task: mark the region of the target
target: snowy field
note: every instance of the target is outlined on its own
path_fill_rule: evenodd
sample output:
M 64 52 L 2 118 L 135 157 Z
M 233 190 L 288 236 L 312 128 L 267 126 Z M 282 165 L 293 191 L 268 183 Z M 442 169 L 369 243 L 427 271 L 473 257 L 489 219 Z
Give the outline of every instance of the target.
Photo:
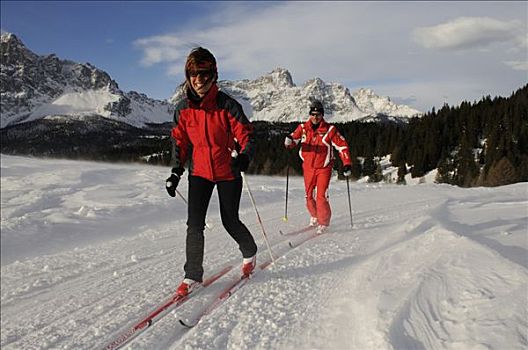
M 288 221 L 284 222 L 285 177 L 247 176 L 274 252 L 283 254 L 276 264 L 252 277 L 251 281 L 193 329 L 184 329 L 178 322 L 212 298 L 239 270 L 223 278 L 181 308 L 168 315 L 125 347 L 132 349 L 528 349 L 528 185 L 524 183 L 496 188 L 460 188 L 430 183 L 404 186 L 380 184 L 350 183 L 354 225 L 351 229 L 346 182 L 332 180 L 329 193 L 333 214 L 330 231 L 291 250 L 278 230 L 289 231 L 307 224 L 302 178 L 290 178 Z M 169 168 L 135 165 L 35 159 L 1 155 L 1 349 L 101 349 L 126 326 L 140 319 L 170 295 L 181 280 L 184 255 L 186 204 L 179 198 L 170 198 L 163 187 Z M 216 192 L 210 205 L 206 235 L 205 271 L 210 274 L 229 264 L 241 264 L 241 255 L 220 224 Z M 269 258 L 249 197 L 243 192 L 241 216 L 258 242 L 260 260 Z M 178 189 L 187 196 L 186 179 Z

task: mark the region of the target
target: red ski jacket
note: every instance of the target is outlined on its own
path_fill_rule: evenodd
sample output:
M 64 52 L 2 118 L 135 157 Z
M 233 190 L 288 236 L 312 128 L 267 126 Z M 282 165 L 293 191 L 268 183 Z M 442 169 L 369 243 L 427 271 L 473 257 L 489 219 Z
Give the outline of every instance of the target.
M 344 138 L 333 125 L 331 125 L 323 119 L 319 124 L 319 126 L 314 130 L 311 122 L 309 121 L 299 125 L 290 135 L 295 142 L 288 148 L 292 148 L 301 143 L 299 154 L 303 162 L 303 167 L 307 167 L 310 169 L 319 169 L 333 166 L 334 158 L 332 146 L 337 150 L 344 165 L 351 165 L 348 144 Z
M 175 124 L 171 133 L 173 140 L 172 166 L 181 169 L 189 158 L 191 162 L 189 169 L 190 175 L 198 176 L 214 182 L 234 179 L 240 176 L 240 171 L 231 166 L 232 159 L 231 152 L 236 149 L 239 153 L 245 153 L 251 158 L 254 152 L 253 128 L 243 111 L 242 106 L 235 100 L 223 92 L 219 91 L 217 85 L 214 84 L 200 102 L 193 102 L 188 93 L 186 98 L 177 105 L 174 115 Z

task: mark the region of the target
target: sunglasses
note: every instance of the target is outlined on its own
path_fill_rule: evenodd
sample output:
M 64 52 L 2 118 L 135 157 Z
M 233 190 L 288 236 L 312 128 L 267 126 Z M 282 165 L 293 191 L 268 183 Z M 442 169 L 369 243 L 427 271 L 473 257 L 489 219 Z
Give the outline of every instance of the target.
M 213 75 L 213 71 L 211 70 L 192 70 L 190 71 L 189 72 L 189 76 L 194 78 L 200 76 L 206 79 L 208 79 L 212 77 Z
M 322 115 L 322 114 L 317 112 L 313 112 L 309 114 L 312 116 L 317 117 L 321 117 Z

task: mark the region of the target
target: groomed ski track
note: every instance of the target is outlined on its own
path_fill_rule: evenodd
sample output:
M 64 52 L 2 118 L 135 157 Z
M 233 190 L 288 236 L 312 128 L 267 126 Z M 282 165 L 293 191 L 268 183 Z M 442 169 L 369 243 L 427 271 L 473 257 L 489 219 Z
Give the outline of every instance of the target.
M 285 178 L 247 176 L 274 251 L 284 254 L 275 264 L 257 274 L 221 306 L 189 330 L 177 321 L 217 294 L 229 278 L 240 272 L 236 269 L 128 344 L 125 349 L 357 349 L 448 348 L 455 346 L 477 346 L 484 343 L 498 349 L 504 340 L 514 349 L 526 346 L 522 333 L 527 317 L 523 301 L 526 294 L 527 264 L 515 250 L 479 234 L 476 230 L 480 223 L 486 233 L 493 224 L 508 232 L 527 224 L 521 208 L 528 203 L 516 194 L 523 189 L 521 185 L 500 192 L 438 185 L 407 186 L 351 184 L 354 226 L 351 230 L 345 181 L 331 180 L 330 199 L 333 211 L 332 223 L 328 232 L 291 250 L 287 243 L 294 238 L 281 235 L 278 231 L 288 232 L 305 226 L 307 221 L 301 177 L 290 179 L 289 220 L 283 222 Z M 126 327 L 148 313 L 172 293 L 183 276 L 186 206 L 181 200 L 163 197 L 163 168 L 104 164 L 71 181 L 41 189 L 46 198 L 27 210 L 31 214 L 47 211 L 45 206 L 68 195 L 79 197 L 86 210 L 79 210 L 79 221 L 94 230 L 108 229 L 117 214 L 136 221 L 134 225 L 118 225 L 108 232 L 111 237 L 106 239 L 103 232 L 94 240 L 76 247 L 69 247 L 2 263 L 2 349 L 92 349 L 101 347 Z M 241 259 L 239 251 L 220 223 L 217 198 L 214 193 L 209 210 L 210 229 L 206 231 L 205 270 L 213 272 L 228 264 L 239 264 Z M 247 193 L 243 192 L 240 216 L 258 241 L 259 257 L 269 257 Z M 106 191 L 103 179 L 111 178 L 114 183 L 134 177 L 137 190 L 130 190 L 121 185 L 108 197 L 112 204 L 102 208 L 90 203 L 90 195 L 100 196 Z M 491 216 L 487 225 L 480 222 L 502 205 L 512 214 L 503 226 Z M 113 210 L 112 205 L 128 198 L 131 204 Z M 464 214 L 480 212 L 475 222 L 466 221 Z M 63 221 L 59 227 L 64 230 L 76 228 L 72 222 Z M 148 196 L 142 193 L 158 188 L 159 193 Z M 62 172 L 75 171 L 60 160 L 64 163 Z M 180 191 L 187 196 L 185 180 Z

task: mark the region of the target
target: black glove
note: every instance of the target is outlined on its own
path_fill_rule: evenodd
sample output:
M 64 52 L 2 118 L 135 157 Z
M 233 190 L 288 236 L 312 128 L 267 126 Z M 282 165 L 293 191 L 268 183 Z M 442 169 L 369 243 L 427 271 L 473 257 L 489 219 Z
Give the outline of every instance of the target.
M 232 167 L 239 169 L 241 172 L 245 172 L 248 168 L 249 167 L 250 159 L 248 155 L 244 153 L 239 153 L 237 157 L 236 158 L 232 158 Z
M 176 193 L 176 189 L 179 183 L 182 173 L 183 175 L 184 169 L 182 168 L 173 168 L 172 171 L 171 175 L 166 181 L 166 189 L 168 193 L 171 197 L 175 197 Z
M 351 176 L 351 166 L 349 165 L 347 165 L 343 167 L 343 174 L 346 178 L 347 177 Z

